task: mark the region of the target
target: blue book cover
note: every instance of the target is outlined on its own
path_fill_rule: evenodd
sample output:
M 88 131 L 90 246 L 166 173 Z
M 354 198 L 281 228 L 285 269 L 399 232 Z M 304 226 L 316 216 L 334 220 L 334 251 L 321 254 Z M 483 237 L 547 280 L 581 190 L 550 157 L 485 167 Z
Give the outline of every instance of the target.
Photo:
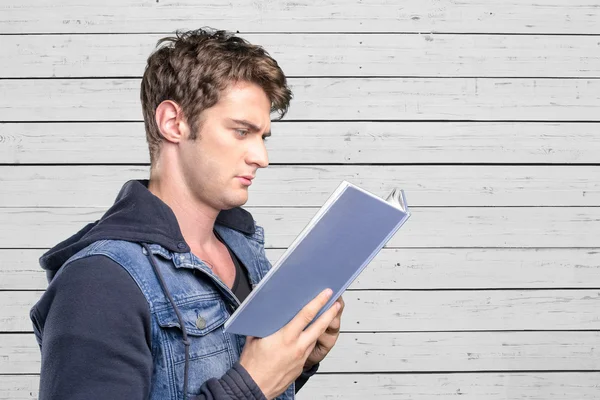
M 262 338 L 273 334 L 284 326 L 308 303 L 326 288 L 331 288 L 334 294 L 315 319 L 332 306 L 335 301 L 351 284 L 410 216 L 403 191 L 395 188 L 385 200 L 348 182 L 343 181 L 256 287 L 226 322 L 224 327 L 225 332 Z

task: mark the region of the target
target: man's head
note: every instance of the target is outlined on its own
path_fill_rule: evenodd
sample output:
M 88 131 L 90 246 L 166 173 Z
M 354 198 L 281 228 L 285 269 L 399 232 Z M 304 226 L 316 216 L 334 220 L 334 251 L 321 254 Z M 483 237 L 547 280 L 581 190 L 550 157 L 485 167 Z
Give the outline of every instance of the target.
M 149 58 L 142 82 L 141 93 L 146 132 L 153 171 L 157 166 L 163 176 L 159 179 L 177 179 L 191 196 L 215 209 L 226 209 L 244 204 L 247 200 L 247 182 L 241 176 L 253 177 L 257 169 L 269 165 L 263 138 L 270 135 L 270 114 L 278 111 L 280 119 L 286 114 L 292 94 L 286 83 L 286 78 L 276 62 L 260 47 L 222 31 L 213 32 L 198 30 L 159 40 L 159 48 Z
M 149 145 L 151 164 L 156 158 L 163 138 L 155 119 L 155 112 L 160 103 L 166 100 L 170 100 L 178 104 L 191 130 L 190 140 L 196 139 L 201 128 L 202 112 L 216 104 L 222 92 L 233 84 L 244 81 L 256 84 L 264 90 L 271 103 L 271 112 L 278 112 L 280 118 L 284 116 L 288 109 L 292 94 L 287 85 L 286 78 L 276 61 L 260 46 L 250 44 L 245 40 L 224 31 L 199 30 L 180 32 L 174 37 L 167 37 L 160 40 L 157 49 L 148 59 L 141 87 L 141 97 L 147 140 Z

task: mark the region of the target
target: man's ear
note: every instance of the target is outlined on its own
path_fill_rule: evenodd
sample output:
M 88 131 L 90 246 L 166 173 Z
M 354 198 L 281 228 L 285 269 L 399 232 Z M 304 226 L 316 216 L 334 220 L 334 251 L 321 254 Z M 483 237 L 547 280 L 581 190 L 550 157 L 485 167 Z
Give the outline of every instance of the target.
M 172 143 L 178 143 L 189 136 L 189 127 L 184 117 L 180 106 L 172 100 L 165 100 L 158 105 L 155 112 L 155 120 L 159 130 L 164 139 Z

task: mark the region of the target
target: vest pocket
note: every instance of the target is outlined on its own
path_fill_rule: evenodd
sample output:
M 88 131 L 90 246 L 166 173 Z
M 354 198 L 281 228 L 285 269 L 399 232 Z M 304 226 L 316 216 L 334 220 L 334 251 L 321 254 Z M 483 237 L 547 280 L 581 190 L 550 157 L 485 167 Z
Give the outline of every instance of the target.
M 223 333 L 223 325 L 229 316 L 224 303 L 217 294 L 217 297 L 203 298 L 177 305 L 185 325 L 190 344 L 189 357 L 188 394 L 199 394 L 200 389 L 204 382 L 211 378 L 219 378 L 234 364 L 232 344 L 228 336 Z M 170 350 L 170 354 L 166 354 L 167 358 L 166 362 L 175 379 L 176 389 L 179 394 L 183 394 L 183 389 L 185 358 L 185 349 L 181 327 L 176 314 L 170 307 L 157 313 L 158 324 L 161 328 L 162 336 Z

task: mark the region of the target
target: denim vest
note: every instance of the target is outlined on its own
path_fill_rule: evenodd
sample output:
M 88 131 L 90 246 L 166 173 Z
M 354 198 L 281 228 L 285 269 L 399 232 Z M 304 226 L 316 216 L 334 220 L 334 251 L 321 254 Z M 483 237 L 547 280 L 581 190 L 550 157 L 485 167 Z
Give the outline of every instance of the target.
M 142 244 L 116 240 L 101 240 L 80 251 L 68 260 L 65 265 L 78 259 L 94 255 L 105 255 L 123 267 L 135 281 L 148 302 L 151 315 L 152 352 L 154 365 L 150 396 L 152 400 L 183 399 L 185 356 L 185 347 L 179 318 L 170 303 L 153 268 L 150 257 L 154 257 L 154 262 L 183 319 L 186 328 L 189 344 L 188 396 L 199 394 L 203 382 L 214 377 L 219 378 L 239 360 L 246 338 L 242 336 L 225 333 L 222 326 L 239 304 L 232 292 L 201 260 L 191 253 L 174 253 L 156 244 Z M 252 236 L 215 223 L 215 229 L 247 269 L 252 289 L 265 275 L 271 266 L 265 255 L 263 227 L 257 226 Z M 295 387 L 293 382 L 277 400 L 294 400 Z

